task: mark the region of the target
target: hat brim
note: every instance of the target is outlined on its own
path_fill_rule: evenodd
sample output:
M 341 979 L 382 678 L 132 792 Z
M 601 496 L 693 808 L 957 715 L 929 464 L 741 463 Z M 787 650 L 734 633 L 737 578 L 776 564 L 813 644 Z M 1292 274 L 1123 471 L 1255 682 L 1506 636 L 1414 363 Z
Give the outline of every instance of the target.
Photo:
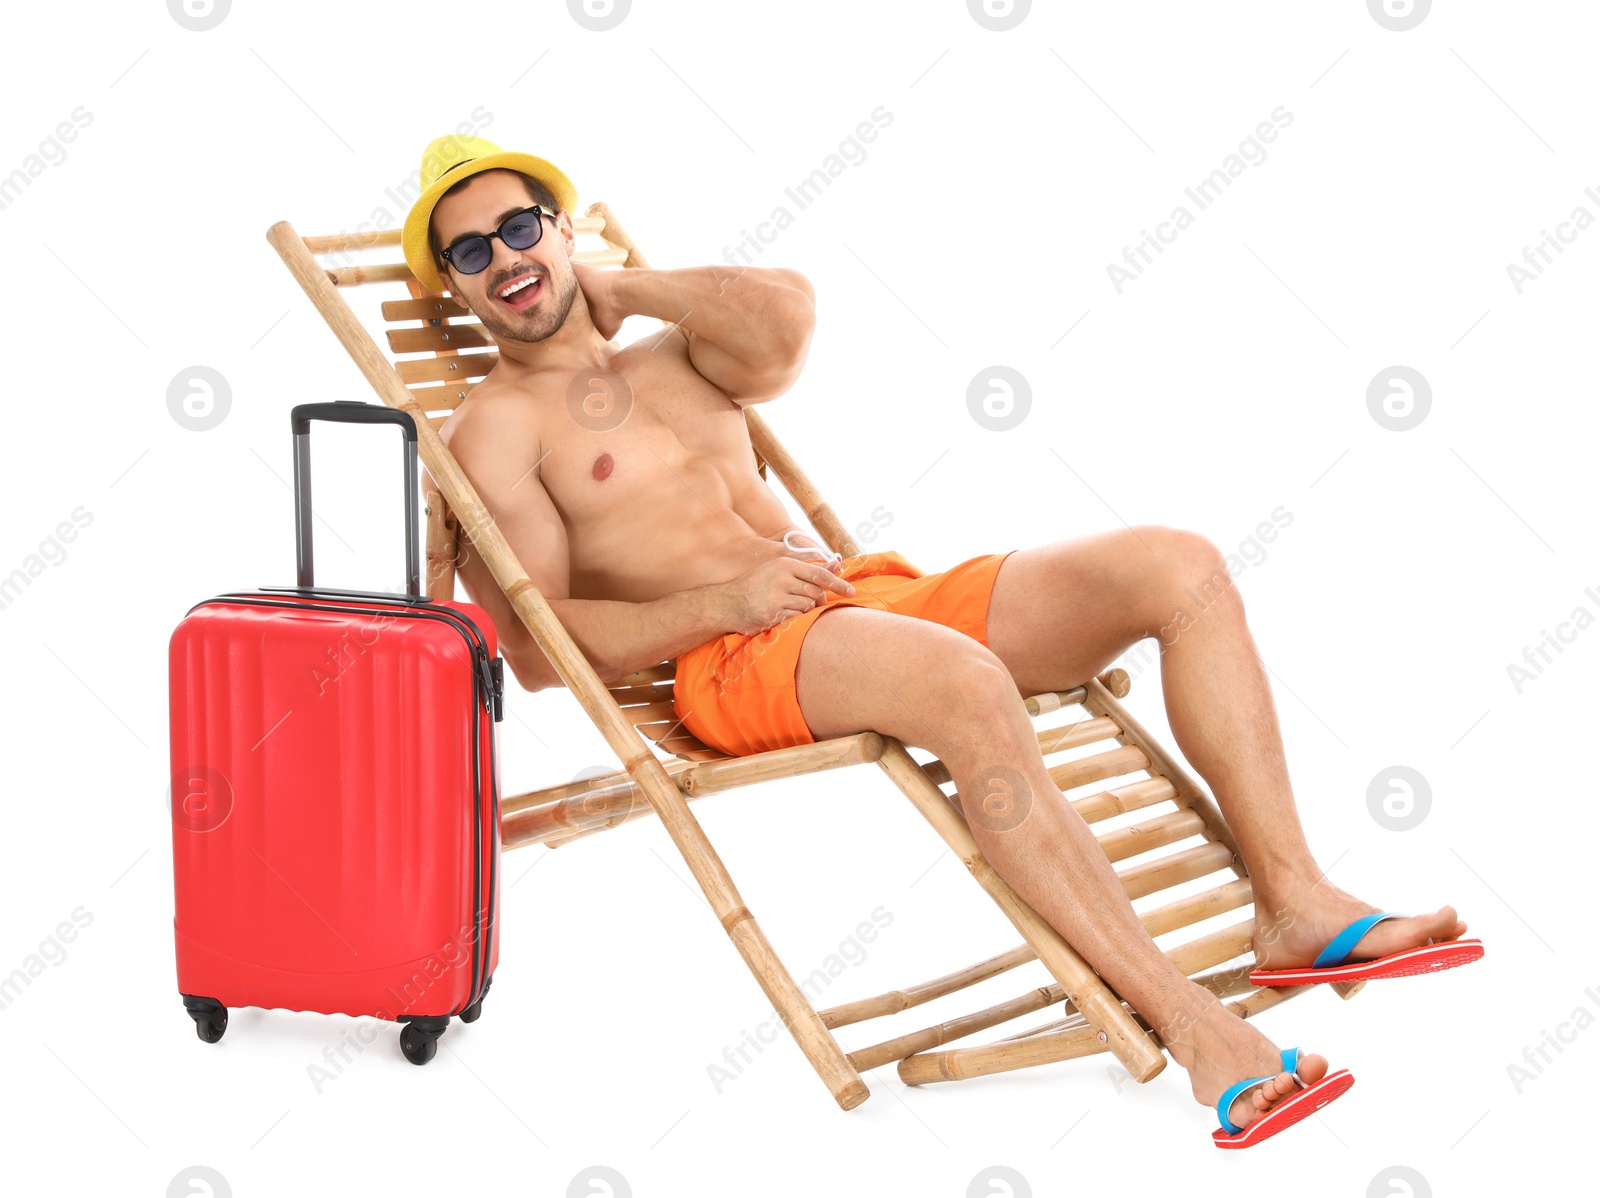
M 429 224 L 434 207 L 442 195 L 465 179 L 491 169 L 509 169 L 535 178 L 549 190 L 560 210 L 573 214 L 577 204 L 576 188 L 562 171 L 547 160 L 530 154 L 506 151 L 472 159 L 447 171 L 419 196 L 407 214 L 402 231 L 402 247 L 406 261 L 417 278 L 430 290 L 445 291 L 449 285 L 439 273 L 429 239 Z

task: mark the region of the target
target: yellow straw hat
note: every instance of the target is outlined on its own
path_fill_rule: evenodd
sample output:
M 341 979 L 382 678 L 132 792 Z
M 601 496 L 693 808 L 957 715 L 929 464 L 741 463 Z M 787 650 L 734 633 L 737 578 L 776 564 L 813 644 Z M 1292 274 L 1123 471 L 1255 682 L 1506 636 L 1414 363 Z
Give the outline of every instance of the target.
M 504 151 L 489 140 L 469 135 L 448 135 L 432 140 L 423 152 L 420 175 L 423 191 L 407 213 L 402 234 L 403 255 L 414 274 L 428 288 L 441 292 L 449 286 L 439 274 L 428 231 L 432 211 L 440 196 L 464 179 L 490 169 L 509 169 L 535 178 L 549 190 L 560 210 L 576 215 L 577 195 L 575 186 L 561 170 L 545 159 L 525 153 Z

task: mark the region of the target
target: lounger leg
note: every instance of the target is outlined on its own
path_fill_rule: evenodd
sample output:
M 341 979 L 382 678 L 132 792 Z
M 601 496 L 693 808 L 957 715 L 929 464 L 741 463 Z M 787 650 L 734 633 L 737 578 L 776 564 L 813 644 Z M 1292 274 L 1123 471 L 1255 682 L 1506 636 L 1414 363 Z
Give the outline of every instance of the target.
M 653 753 L 646 749 L 626 763 L 628 773 L 646 794 L 736 948 L 778 1012 L 780 1018 L 842 1109 L 850 1110 L 869 1097 L 869 1089 L 779 958 L 749 909 L 743 903 L 730 875 L 679 791 Z M 643 743 L 637 732 L 623 722 L 614 701 L 610 704 L 617 721 L 596 718 L 616 750 L 625 747 L 630 736 L 637 745 Z

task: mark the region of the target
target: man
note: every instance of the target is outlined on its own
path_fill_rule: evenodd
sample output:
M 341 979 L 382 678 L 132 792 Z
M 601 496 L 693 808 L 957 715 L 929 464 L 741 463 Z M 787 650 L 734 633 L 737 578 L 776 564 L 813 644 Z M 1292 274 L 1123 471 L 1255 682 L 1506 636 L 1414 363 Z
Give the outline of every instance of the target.
M 497 342 L 500 362 L 440 430 L 523 566 L 603 680 L 677 657 L 676 709 L 689 732 L 737 755 L 875 729 L 936 753 L 950 768 L 979 849 L 1012 887 L 1154 1026 L 1205 1104 L 1229 1096 L 1218 1115 L 1231 1131 L 1264 1119 L 1276 1103 L 1328 1074 L 1321 1055 L 1283 1059 L 1268 1039 L 1171 966 L 1144 931 L 1094 836 L 1050 781 L 1021 697 L 1081 684 L 1142 637 L 1161 636 L 1163 688 L 1172 730 L 1183 753 L 1210 785 L 1236 835 L 1254 884 L 1258 968 L 1307 968 L 1344 928 L 1343 954 L 1363 962 L 1459 938 L 1466 928 L 1448 905 L 1430 915 L 1363 924 L 1377 910 L 1331 885 L 1314 862 L 1296 814 L 1271 695 L 1236 591 L 1218 550 L 1195 533 L 1146 526 L 974 559 L 925 577 L 894 552 L 823 564 L 827 552 L 789 544 L 800 531 L 756 472 L 742 407 L 778 397 L 799 377 L 814 325 L 814 290 L 800 273 L 774 268 L 605 271 L 571 261 L 575 188 L 552 163 L 472 138 L 441 138 L 424 154 L 424 191 L 405 222 L 406 258 L 419 278 L 469 306 Z M 560 681 L 469 544 L 457 565 L 467 591 L 495 620 L 506 662 L 529 691 Z M 1027 799 L 1022 822 L 990 820 L 976 802 L 1002 773 Z M 633 313 L 671 322 L 625 348 L 610 340 Z

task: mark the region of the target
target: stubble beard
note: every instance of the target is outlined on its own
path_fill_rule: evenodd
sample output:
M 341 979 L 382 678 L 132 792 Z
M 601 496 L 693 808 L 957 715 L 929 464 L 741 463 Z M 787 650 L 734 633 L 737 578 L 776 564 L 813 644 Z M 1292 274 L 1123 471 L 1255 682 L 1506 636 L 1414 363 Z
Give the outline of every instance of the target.
M 491 310 L 479 315 L 484 327 L 497 339 L 533 343 L 547 339 L 564 326 L 577 292 L 577 278 L 569 268 L 559 282 L 559 290 L 552 296 L 546 296 L 527 313 L 510 312 L 489 295 L 485 297 Z M 544 281 L 545 287 L 557 281 L 552 273 L 547 272 Z

